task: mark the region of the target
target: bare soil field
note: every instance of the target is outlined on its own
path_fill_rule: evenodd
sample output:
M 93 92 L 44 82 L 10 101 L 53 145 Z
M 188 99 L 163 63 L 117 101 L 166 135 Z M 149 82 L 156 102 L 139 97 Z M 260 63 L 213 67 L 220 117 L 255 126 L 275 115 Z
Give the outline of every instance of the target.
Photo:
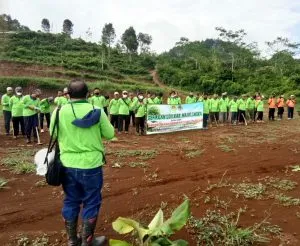
M 229 126 L 214 128 L 207 131 L 194 131 L 141 137 L 131 134 L 118 136 L 118 141 L 105 142 L 108 162 L 104 168 L 103 204 L 97 227 L 97 234 L 104 234 L 109 238 L 122 238 L 113 231 L 111 224 L 118 216 L 134 218 L 144 223 L 148 222 L 161 206 L 167 214 L 184 200 L 185 196 L 190 199 L 193 218 L 200 219 L 206 217 L 208 210 L 226 214 L 240 210 L 237 225 L 242 228 L 257 225 L 256 230 L 261 226 L 269 240 L 265 245 L 300 245 L 300 173 L 295 166 L 300 165 L 300 117 L 295 120 L 234 127 Z M 1 134 L 0 155 L 0 176 L 8 181 L 0 190 L 0 245 L 65 245 L 66 238 L 63 220 L 60 213 L 63 199 L 62 187 L 51 187 L 46 185 L 42 177 L 36 176 L 33 164 L 30 163 L 36 150 L 42 146 L 26 146 L 23 139 L 14 140 Z M 191 245 L 212 245 L 204 242 L 202 232 L 190 224 L 173 237 L 188 240 Z M 49 138 L 45 132 L 41 139 L 45 144 Z M 225 245 L 219 242 L 214 245 Z

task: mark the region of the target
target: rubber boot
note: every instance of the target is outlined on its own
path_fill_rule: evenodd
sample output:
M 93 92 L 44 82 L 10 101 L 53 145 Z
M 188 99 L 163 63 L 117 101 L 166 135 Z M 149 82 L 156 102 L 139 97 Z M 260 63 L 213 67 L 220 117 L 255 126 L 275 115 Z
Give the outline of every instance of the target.
M 65 225 L 66 231 L 68 238 L 68 246 L 80 246 L 80 240 L 78 239 L 77 232 L 77 217 L 76 220 L 72 221 L 69 221 L 65 220 Z
M 106 238 L 103 236 L 98 237 L 94 237 L 94 233 L 97 221 L 97 218 L 91 218 L 93 219 L 85 220 L 83 221 L 82 236 L 82 242 L 81 246 L 102 246 L 106 245 Z

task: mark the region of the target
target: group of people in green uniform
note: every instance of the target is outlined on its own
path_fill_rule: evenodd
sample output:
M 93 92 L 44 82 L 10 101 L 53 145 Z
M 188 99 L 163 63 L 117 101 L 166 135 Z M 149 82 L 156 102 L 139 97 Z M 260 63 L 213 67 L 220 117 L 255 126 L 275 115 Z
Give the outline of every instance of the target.
M 293 95 L 285 99 L 283 94 L 277 98 L 272 94 L 267 101 L 259 92 L 252 96 L 245 94 L 240 97 L 235 96 L 229 97 L 226 92 L 219 96 L 216 94 L 211 96 L 203 94 L 195 94 L 191 92 L 183 101 L 178 95 L 176 91 L 172 91 L 165 102 L 163 94 L 147 93 L 139 92 L 135 94 L 124 90 L 121 94 L 117 91 L 113 93 L 113 98 L 103 94 L 99 88 L 95 88 L 89 95 L 87 99 L 92 105 L 103 109 L 106 115 L 110 116 L 110 121 L 120 135 L 123 132 L 128 135 L 130 123 L 136 130 L 136 134 L 141 135 L 145 134 L 146 112 L 147 105 L 165 103 L 171 105 L 191 104 L 198 102 L 203 102 L 203 128 L 208 130 L 208 125 L 243 124 L 254 122 L 258 123 L 263 122 L 264 112 L 265 107 L 268 103 L 269 113 L 269 120 L 274 120 L 276 108 L 278 121 L 282 119 L 286 107 L 288 112 L 288 119 L 293 119 L 294 115 L 294 107 L 300 112 L 299 107 Z M 37 131 L 44 132 L 44 117 L 46 121 L 47 130 L 50 124 L 50 113 L 52 104 L 56 107 L 61 107 L 69 103 L 68 88 L 58 92 L 57 96 L 53 101 L 53 97 L 41 99 L 41 90 L 32 90 L 31 94 L 24 96 L 21 87 L 16 87 L 13 94 L 13 88 L 8 87 L 6 94 L 2 95 L 1 103 L 3 108 L 4 122 L 6 134 L 10 135 L 10 122 L 13 121 L 13 137 L 17 138 L 21 129 L 22 135 L 26 137 L 27 143 L 31 143 L 32 135 L 36 143 Z
M 15 94 L 12 87 L 8 87 L 5 94 L 1 97 L 1 103 L 3 111 L 4 121 L 4 126 L 6 135 L 11 135 L 11 121 L 13 125 L 13 138 L 18 138 L 20 132 L 26 139 L 27 143 L 31 143 L 33 136 L 33 142 L 38 142 L 37 137 L 38 131 L 44 132 L 44 119 L 46 119 L 47 129 L 50 125 L 50 121 L 51 105 L 53 101 L 52 97 L 41 99 L 41 90 L 37 89 L 31 91 L 31 93 L 27 95 L 23 95 L 23 91 L 21 87 L 15 87 Z

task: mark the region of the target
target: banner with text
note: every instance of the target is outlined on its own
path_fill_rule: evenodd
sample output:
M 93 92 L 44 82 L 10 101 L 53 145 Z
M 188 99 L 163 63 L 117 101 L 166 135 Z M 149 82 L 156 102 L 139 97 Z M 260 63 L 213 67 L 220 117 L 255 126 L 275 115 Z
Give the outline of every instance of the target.
M 147 110 L 147 135 L 165 133 L 180 131 L 200 129 L 204 128 L 203 127 L 203 103 L 199 102 L 199 103 L 190 104 L 174 105 L 148 105 Z

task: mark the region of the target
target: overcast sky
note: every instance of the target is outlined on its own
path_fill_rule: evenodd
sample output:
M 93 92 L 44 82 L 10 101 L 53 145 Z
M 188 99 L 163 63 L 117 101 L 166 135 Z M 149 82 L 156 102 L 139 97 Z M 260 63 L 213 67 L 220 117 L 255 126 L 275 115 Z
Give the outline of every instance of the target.
M 243 28 L 248 33 L 247 41 L 257 41 L 262 49 L 264 46 L 264 42 L 272 40 L 279 36 L 287 37 L 294 41 L 300 42 L 300 0 L 0 0 L 0 12 L 10 14 L 13 18 L 17 18 L 20 22 L 34 30 L 39 30 L 42 18 L 48 18 L 53 26 L 52 32 L 61 32 L 63 20 L 69 18 L 74 24 L 74 37 L 81 37 L 85 39 L 87 29 L 91 28 L 93 41 L 100 41 L 101 31 L 105 23 L 112 22 L 117 32 L 118 39 L 127 27 L 132 26 L 139 32 L 146 32 L 153 36 L 152 50 L 159 52 L 168 50 L 183 36 L 193 40 L 200 40 L 217 37 L 215 27 L 220 26 L 235 30 Z

